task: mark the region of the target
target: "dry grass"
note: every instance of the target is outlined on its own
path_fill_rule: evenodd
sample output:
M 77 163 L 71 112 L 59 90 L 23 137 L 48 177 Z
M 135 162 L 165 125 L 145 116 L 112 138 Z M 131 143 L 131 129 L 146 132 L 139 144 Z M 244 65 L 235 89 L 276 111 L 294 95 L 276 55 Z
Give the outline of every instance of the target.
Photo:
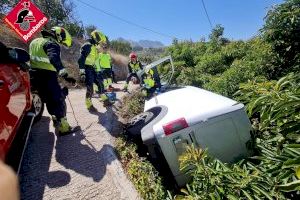
M 113 62 L 114 66 L 115 66 L 114 70 L 115 70 L 116 77 L 118 80 L 122 80 L 126 79 L 128 73 L 128 69 L 127 65 L 128 63 L 128 59 L 127 57 L 116 53 L 112 51 L 110 51 Z
M 129 95 L 126 95 L 122 100 L 122 102 L 120 106 L 120 113 L 122 118 L 125 119 L 126 122 L 135 116 L 143 112 L 144 103 L 145 99 L 143 95 L 140 91 L 136 91 Z

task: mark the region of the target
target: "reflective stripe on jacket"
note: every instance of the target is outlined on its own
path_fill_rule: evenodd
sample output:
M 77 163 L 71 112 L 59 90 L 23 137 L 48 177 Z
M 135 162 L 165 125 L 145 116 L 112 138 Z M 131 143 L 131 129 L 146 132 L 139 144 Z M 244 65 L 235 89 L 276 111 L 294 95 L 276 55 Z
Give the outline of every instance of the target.
M 148 78 L 144 79 L 144 82 L 147 88 L 151 88 L 155 86 L 155 81 L 151 78 Z
M 37 69 L 41 69 L 53 71 L 57 71 L 55 67 L 51 64 L 49 59 L 48 56 L 44 50 L 44 45 L 51 39 L 45 38 L 36 38 L 38 39 L 34 39 L 30 44 L 29 49 L 30 59 L 30 63 L 31 67 Z
M 110 69 L 111 67 L 111 57 L 109 53 L 100 53 L 96 61 L 96 71 L 100 71 L 102 69 Z
M 155 86 L 155 81 L 153 75 L 154 75 L 154 71 L 151 69 L 150 68 L 148 72 L 146 72 L 144 80 L 144 82 L 147 88 L 151 88 Z
M 94 66 L 95 66 L 96 58 L 97 60 L 98 53 L 97 49 L 95 45 L 91 45 L 91 50 L 89 54 L 86 58 L 85 63 L 85 65 Z
M 133 72 L 136 72 L 140 70 L 140 63 L 138 62 L 135 63 L 129 62 L 129 66 L 130 66 Z

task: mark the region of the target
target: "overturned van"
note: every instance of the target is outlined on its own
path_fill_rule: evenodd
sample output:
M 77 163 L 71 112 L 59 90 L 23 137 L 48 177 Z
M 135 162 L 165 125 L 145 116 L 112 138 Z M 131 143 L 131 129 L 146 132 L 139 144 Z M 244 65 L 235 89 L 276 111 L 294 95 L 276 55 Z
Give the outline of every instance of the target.
M 178 158 L 184 152 L 187 145 L 192 145 L 204 149 L 208 149 L 209 154 L 225 162 L 235 162 L 249 155 L 246 143 L 251 139 L 250 135 L 251 125 L 247 115 L 244 109 L 244 105 L 233 100 L 206 90 L 190 86 L 184 86 L 170 89 L 150 99 L 145 102 L 144 112 L 132 119 L 129 128 L 130 132 L 139 136 L 146 147 L 151 157 L 158 160 L 164 158 L 176 181 L 179 186 L 184 185 L 187 181 L 187 176 L 179 170 L 179 163 Z

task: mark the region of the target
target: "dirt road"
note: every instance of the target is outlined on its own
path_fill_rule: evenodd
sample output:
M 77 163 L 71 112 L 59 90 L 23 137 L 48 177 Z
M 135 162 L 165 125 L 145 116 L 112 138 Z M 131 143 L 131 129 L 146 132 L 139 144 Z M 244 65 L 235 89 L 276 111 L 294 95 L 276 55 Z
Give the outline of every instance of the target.
M 99 199 L 103 200 L 110 199 L 140 199 L 132 184 L 127 178 L 114 152 L 113 142 L 115 137 L 120 131 L 120 123 L 118 120 L 118 116 L 114 114 L 114 108 L 112 107 L 105 109 L 97 99 L 93 99 L 94 104 L 98 111 L 93 113 L 88 112 L 85 106 L 84 100 L 85 94 L 85 90 L 74 90 L 70 92 L 69 97 L 75 112 L 75 118 L 72 112 L 69 102 L 67 100 L 68 110 L 67 117 L 72 125 L 76 125 L 77 120 L 83 131 L 71 135 L 60 137 L 56 136 L 49 114 L 45 111 L 41 121 L 34 125 L 25 154 L 20 175 L 21 191 L 22 199 L 38 200 L 41 199 Z M 124 93 L 120 92 L 117 95 L 119 99 Z M 117 86 L 122 88 L 122 85 Z

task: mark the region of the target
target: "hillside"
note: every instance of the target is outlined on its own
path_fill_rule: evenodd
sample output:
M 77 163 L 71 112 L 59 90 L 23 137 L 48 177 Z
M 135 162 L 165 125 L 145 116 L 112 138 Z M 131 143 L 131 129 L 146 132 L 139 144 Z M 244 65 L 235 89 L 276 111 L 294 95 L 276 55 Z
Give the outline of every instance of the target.
M 62 49 L 62 60 L 64 65 L 68 70 L 71 76 L 75 77 L 78 81 L 79 79 L 79 70 L 78 66 L 77 61 L 80 55 L 80 48 L 84 41 L 75 38 L 74 40 L 73 38 L 73 43 L 72 47 L 68 49 L 64 47 L 60 48 Z M 29 43 L 27 44 L 21 40 L 19 36 L 11 29 L 9 28 L 3 20 L 3 15 L 1 15 L 0 18 L 1 18 L 0 23 L 1 28 L 0 31 L 0 41 L 4 43 L 5 45 L 13 47 L 17 47 L 22 48 L 28 51 L 28 47 Z M 115 73 L 118 80 L 123 80 L 126 78 L 127 72 L 127 56 L 124 56 L 113 52 L 111 53 L 112 55 L 113 63 L 115 66 Z M 37 34 L 36 36 L 37 38 L 41 35 Z
M 132 47 L 134 48 L 138 47 L 147 48 L 161 48 L 165 47 L 163 43 L 159 41 L 145 40 L 134 41 L 132 40 L 128 40 L 120 37 L 120 38 L 116 39 L 119 41 L 125 42 L 129 42 Z

